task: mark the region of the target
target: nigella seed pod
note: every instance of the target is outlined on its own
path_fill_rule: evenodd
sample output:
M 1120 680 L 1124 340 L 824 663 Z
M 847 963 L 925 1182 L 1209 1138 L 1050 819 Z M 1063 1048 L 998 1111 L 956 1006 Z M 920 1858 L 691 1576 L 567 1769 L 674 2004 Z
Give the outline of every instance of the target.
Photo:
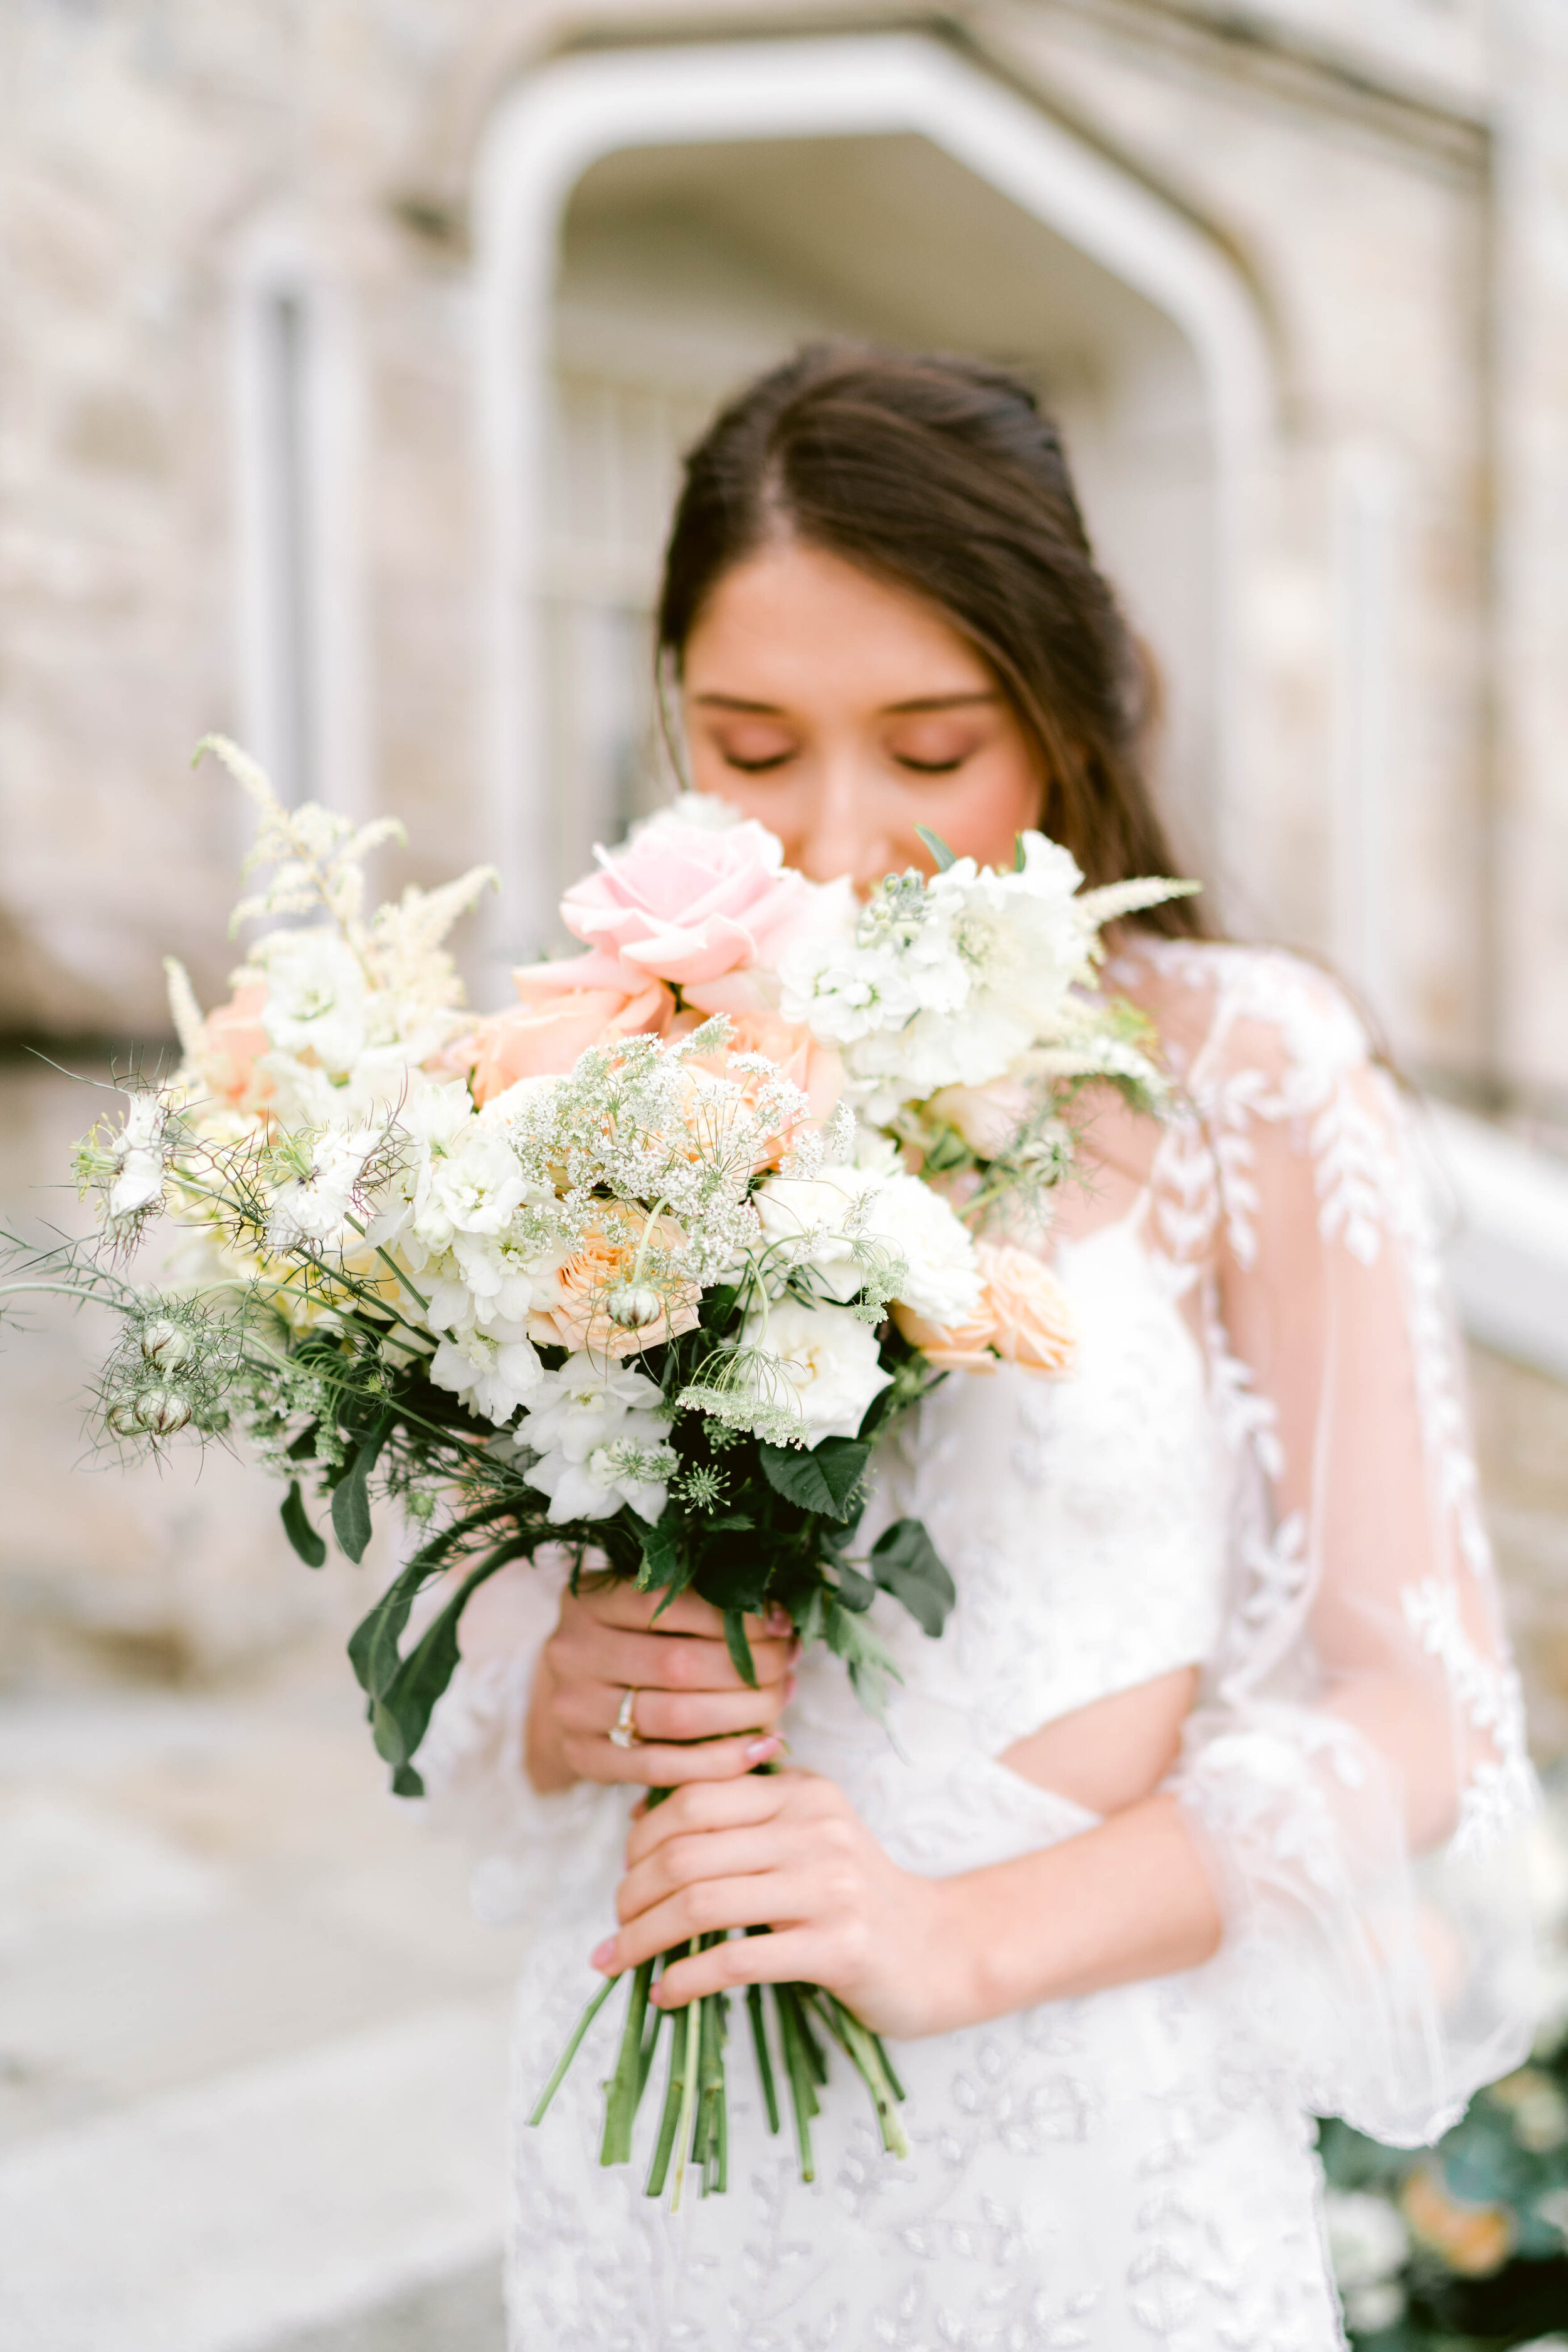
M 142 1333 L 141 1345 L 144 1358 L 163 1368 L 170 1369 L 184 1361 L 191 1352 L 193 1345 L 191 1336 L 179 1325 L 165 1318 L 150 1324 Z
M 623 1284 L 612 1290 L 605 1303 L 610 1320 L 620 1328 L 634 1330 L 645 1328 L 658 1319 L 662 1311 L 662 1301 L 658 1292 L 647 1285 Z
M 105 1416 L 107 1426 L 117 1436 L 128 1438 L 142 1434 L 142 1426 L 139 1412 L 139 1402 L 133 1395 L 120 1395 L 109 1405 Z
M 192 1407 L 188 1400 L 177 1391 L 163 1389 L 148 1391 L 139 1399 L 136 1410 L 138 1423 L 143 1431 L 160 1437 L 173 1435 L 186 1426 L 192 1419 Z

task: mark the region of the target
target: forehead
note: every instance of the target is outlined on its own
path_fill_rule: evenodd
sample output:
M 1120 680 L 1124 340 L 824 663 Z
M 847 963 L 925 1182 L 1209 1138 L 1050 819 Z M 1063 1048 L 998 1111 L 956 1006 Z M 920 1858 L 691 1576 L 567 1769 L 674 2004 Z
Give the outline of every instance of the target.
M 938 694 L 990 693 L 994 684 L 982 657 L 941 610 L 911 591 L 879 578 L 826 551 L 790 541 L 763 548 L 721 578 L 692 630 L 683 666 L 684 683 L 694 698 L 710 693 L 781 704 L 829 694 L 877 705 Z

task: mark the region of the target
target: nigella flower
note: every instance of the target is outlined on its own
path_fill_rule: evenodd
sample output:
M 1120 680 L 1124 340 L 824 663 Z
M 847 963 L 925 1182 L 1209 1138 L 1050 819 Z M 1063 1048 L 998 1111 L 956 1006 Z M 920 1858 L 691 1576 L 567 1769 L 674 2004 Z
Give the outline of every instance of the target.
M 134 1238 L 149 1217 L 163 1207 L 166 1177 L 185 1133 L 185 1123 L 170 1097 L 160 1091 L 122 1089 L 127 1108 L 119 1130 L 108 1129 L 100 1122 L 77 1149 L 76 1170 L 80 1189 L 100 1189 L 107 1222 L 116 1240 Z

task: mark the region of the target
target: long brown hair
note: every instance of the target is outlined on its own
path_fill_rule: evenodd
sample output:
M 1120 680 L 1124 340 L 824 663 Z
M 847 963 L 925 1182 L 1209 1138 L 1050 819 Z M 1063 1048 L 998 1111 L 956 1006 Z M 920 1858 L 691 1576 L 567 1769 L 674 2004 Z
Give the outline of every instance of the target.
M 920 596 L 941 611 L 988 664 L 1029 740 L 1042 781 L 1043 828 L 1072 852 L 1091 886 L 1176 868 L 1140 758 L 1151 689 L 1149 667 L 1090 549 L 1058 434 L 1026 385 L 1003 371 L 969 358 L 901 354 L 843 341 L 814 344 L 755 381 L 724 408 L 689 455 L 666 556 L 658 619 L 659 655 L 679 668 L 691 630 L 721 577 L 774 537 L 790 534 Z M 1184 898 L 1152 910 L 1141 919 L 1170 936 L 1208 936 L 1195 901 Z

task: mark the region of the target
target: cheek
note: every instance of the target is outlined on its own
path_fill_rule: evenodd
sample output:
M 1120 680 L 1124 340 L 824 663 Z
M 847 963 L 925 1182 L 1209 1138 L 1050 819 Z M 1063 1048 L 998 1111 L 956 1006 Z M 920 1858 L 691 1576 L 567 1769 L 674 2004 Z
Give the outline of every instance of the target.
M 1002 743 L 975 757 L 959 775 L 948 781 L 939 801 L 930 789 L 910 795 L 911 826 L 919 823 L 940 834 L 957 856 L 971 856 L 983 865 L 1011 866 L 1016 834 L 1042 825 L 1046 794 L 1023 744 Z

